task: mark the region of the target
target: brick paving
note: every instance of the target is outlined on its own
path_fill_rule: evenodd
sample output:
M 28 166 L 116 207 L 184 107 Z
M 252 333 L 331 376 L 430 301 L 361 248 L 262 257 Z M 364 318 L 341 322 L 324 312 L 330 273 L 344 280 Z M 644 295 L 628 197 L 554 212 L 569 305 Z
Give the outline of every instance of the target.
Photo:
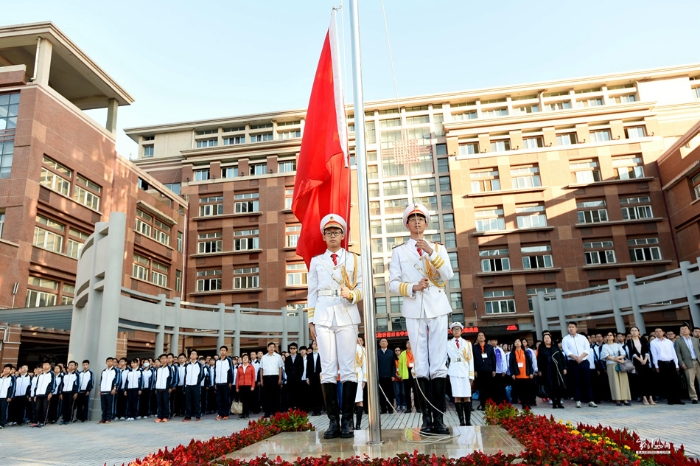
M 41 429 L 35 429 L 25 426 L 0 429 L 0 463 L 4 466 L 50 465 L 55 466 L 120 465 L 148 454 L 166 446 L 173 447 L 192 439 L 205 440 L 215 436 L 229 435 L 246 427 L 247 421 L 232 418 L 228 421 L 214 421 L 214 416 L 208 415 L 199 422 L 182 423 L 179 417 L 166 424 L 155 424 L 152 418 L 130 422 L 116 421 L 108 425 L 99 425 L 95 422 L 73 424 L 68 426 L 50 425 Z M 593 425 L 601 424 L 617 428 L 632 428 L 645 438 L 660 438 L 678 445 L 684 444 L 689 455 L 700 457 L 700 405 L 670 406 L 661 403 L 655 406 L 647 406 L 634 402 L 632 407 L 619 407 L 606 403 L 595 409 L 585 406 L 579 410 L 575 408 L 573 402 L 565 402 L 566 410 L 555 410 L 540 401 L 539 405 L 533 408 L 534 414 L 552 415 L 558 420 L 587 423 Z M 419 413 L 382 415 L 382 427 L 388 429 L 420 427 L 421 421 Z M 327 418 L 323 416 L 312 416 L 311 421 L 319 431 L 327 428 Z M 456 413 L 449 411 L 444 421 L 450 426 L 458 425 Z M 473 411 L 472 424 L 483 425 L 483 417 L 481 412 Z M 362 427 L 367 428 L 368 420 L 364 415 Z

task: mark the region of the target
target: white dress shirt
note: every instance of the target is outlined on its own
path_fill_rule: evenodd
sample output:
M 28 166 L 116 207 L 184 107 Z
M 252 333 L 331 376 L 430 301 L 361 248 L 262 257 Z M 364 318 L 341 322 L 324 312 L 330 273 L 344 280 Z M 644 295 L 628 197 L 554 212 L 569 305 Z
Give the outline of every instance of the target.
M 654 367 L 658 369 L 658 361 L 664 361 L 668 362 L 673 361 L 677 369 L 679 366 L 678 361 L 673 342 L 666 338 L 661 339 L 656 337 L 650 344 Z
M 279 376 L 279 369 L 284 367 L 282 358 L 280 354 L 274 352 L 271 356 L 269 353 L 262 356 L 261 368 L 263 371 L 263 376 Z
M 586 355 L 591 354 L 590 345 L 587 338 L 579 334 L 574 335 L 576 336 L 567 335 L 563 338 L 562 343 L 562 349 L 564 353 L 567 358 L 572 355 L 577 356 L 581 356 L 585 353 Z

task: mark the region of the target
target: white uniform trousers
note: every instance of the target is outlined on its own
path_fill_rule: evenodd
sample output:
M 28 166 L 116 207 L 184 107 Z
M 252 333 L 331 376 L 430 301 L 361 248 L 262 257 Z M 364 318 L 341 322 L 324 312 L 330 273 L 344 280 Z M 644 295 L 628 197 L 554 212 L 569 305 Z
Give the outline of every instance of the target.
M 354 365 L 358 331 L 356 325 L 335 326 L 327 327 L 329 326 L 315 325 L 321 365 L 321 383 L 337 383 L 337 377 L 340 372 L 340 382 L 345 382 L 347 381 L 356 382 L 356 375 Z
M 355 403 L 364 401 L 363 400 L 363 394 L 362 383 L 364 382 L 362 374 L 362 372 L 356 372 L 357 389 L 356 392 L 355 399 Z
M 414 357 L 414 368 L 415 376 L 419 378 L 443 378 L 447 376 L 446 358 L 447 354 L 447 334 L 448 314 L 432 318 L 406 318 L 406 325 Z

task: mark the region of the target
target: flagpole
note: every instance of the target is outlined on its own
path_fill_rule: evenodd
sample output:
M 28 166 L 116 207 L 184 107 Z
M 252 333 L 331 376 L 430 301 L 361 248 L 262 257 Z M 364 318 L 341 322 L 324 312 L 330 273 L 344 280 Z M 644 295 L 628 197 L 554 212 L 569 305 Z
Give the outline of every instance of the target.
M 362 286 L 365 341 L 368 372 L 367 376 L 369 432 L 369 444 L 381 444 L 381 424 L 379 406 L 376 336 L 376 329 L 372 263 L 371 254 L 367 167 L 365 139 L 365 117 L 364 110 L 359 23 L 358 0 L 350 0 L 351 45 L 352 49 L 354 115 L 355 127 L 355 152 L 357 164 L 358 194 L 358 203 L 360 222 L 359 233 L 360 237 L 362 261 Z

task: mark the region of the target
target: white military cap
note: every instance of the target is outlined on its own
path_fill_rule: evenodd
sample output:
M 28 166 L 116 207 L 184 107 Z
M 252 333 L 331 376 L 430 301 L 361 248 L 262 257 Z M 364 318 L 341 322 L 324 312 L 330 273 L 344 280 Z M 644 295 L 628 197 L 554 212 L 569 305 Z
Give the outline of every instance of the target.
M 464 328 L 462 324 L 459 322 L 456 321 L 452 323 L 450 327 L 451 329 L 455 327 L 460 327 L 458 328 L 462 329 Z
M 427 208 L 423 205 L 419 203 L 415 203 L 407 206 L 403 214 L 403 222 L 405 226 L 412 215 L 417 214 L 422 215 L 426 219 L 426 223 L 430 224 L 430 216 Z
M 331 213 L 325 216 L 321 221 L 320 228 L 322 235 L 325 231 L 325 229 L 333 227 L 341 229 L 345 234 L 347 227 L 346 222 L 340 215 Z

